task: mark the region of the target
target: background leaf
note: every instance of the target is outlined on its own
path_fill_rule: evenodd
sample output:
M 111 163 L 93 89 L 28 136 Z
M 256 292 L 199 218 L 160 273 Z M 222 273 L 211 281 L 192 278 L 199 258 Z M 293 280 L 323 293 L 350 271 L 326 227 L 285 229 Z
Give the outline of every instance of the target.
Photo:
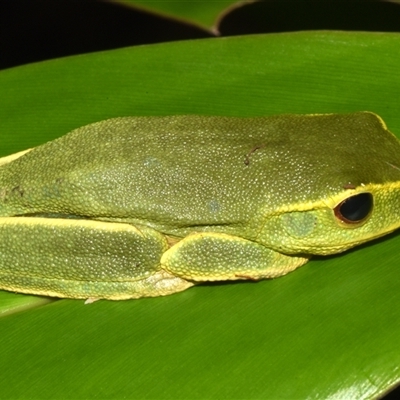
M 131 5 L 134 7 L 139 7 L 145 10 L 162 14 L 168 16 L 177 18 L 200 25 L 205 29 L 209 29 L 214 26 L 220 14 L 228 8 L 245 4 L 250 2 L 246 0 L 242 1 L 222 0 L 211 1 L 187 0 L 183 2 L 181 1 L 163 1 L 163 2 L 151 0 L 119 0 L 118 2 L 125 5 Z
M 316 259 L 292 274 L 272 281 L 200 286 L 169 297 L 120 302 L 100 301 L 89 306 L 78 300 L 61 300 L 27 311 L 7 315 L 0 319 L 0 363 L 3 372 L 0 378 L 0 398 L 174 398 L 371 398 L 382 394 L 399 380 L 400 350 L 398 344 L 399 333 L 400 275 L 397 262 L 398 234 L 339 256 Z M 252 116 L 285 113 L 349 112 L 369 109 L 380 114 L 394 133 L 400 134 L 400 117 L 397 110 L 400 87 L 398 47 L 400 36 L 396 34 L 328 32 L 305 32 L 289 34 L 263 35 L 170 43 L 117 50 L 55 60 L 7 70 L 0 72 L 0 120 L 1 156 L 56 138 L 78 126 L 114 116 L 188 114 Z M 4 293 L 3 300 L 18 301 L 22 296 Z

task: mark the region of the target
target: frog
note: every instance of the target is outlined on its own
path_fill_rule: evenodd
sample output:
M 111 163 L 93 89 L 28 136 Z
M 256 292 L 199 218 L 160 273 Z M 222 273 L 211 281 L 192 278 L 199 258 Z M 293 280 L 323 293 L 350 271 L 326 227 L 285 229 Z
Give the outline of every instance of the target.
M 54 140 L 0 159 L 0 290 L 61 298 L 122 300 L 169 295 L 205 282 L 246 280 L 257 281 L 281 277 L 307 263 L 312 256 L 336 254 L 392 232 L 400 226 L 400 143 L 377 114 L 366 111 L 338 114 L 286 114 L 252 117 L 185 115 L 117 117 L 80 127 Z

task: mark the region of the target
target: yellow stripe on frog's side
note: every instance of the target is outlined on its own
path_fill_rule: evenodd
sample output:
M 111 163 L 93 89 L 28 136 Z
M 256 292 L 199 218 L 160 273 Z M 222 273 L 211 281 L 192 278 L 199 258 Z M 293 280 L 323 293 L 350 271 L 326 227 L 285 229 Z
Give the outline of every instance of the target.
M 353 195 L 363 193 L 369 193 L 373 194 L 381 192 L 389 193 L 393 193 L 400 190 L 400 181 L 392 182 L 385 184 L 368 184 L 357 187 L 353 189 L 345 189 L 336 195 L 322 198 L 317 201 L 305 201 L 298 203 L 294 203 L 278 207 L 272 212 L 268 211 L 268 216 L 278 215 L 289 212 L 306 211 L 315 210 L 325 208 L 330 208 L 332 209 L 347 198 Z
M 4 165 L 13 161 L 27 153 L 33 149 L 28 149 L 26 150 L 15 153 L 11 155 L 0 158 L 0 166 Z

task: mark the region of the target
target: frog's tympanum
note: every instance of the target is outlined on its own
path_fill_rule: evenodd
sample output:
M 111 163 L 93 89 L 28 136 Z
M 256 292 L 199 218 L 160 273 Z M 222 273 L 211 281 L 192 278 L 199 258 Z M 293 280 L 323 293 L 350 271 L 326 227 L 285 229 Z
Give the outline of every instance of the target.
M 59 297 L 114 300 L 165 295 L 177 292 L 204 281 L 262 279 L 279 277 L 305 264 L 311 256 L 338 253 L 393 231 L 400 226 L 400 145 L 398 139 L 388 131 L 383 121 L 373 113 L 359 112 L 350 114 L 300 115 L 250 118 L 195 116 L 141 117 L 114 118 L 79 128 L 60 138 L 35 148 L 0 159 L 0 288 L 11 291 Z

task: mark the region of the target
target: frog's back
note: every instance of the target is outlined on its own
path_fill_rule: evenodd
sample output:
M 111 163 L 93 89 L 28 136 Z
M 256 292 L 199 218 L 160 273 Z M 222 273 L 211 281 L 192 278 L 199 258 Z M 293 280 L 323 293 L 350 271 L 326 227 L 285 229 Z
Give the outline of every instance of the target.
M 218 231 L 236 233 L 249 230 L 248 238 L 261 226 L 264 216 L 283 206 L 320 200 L 322 192 L 328 197 L 343 189 L 346 184 L 381 183 L 397 179 L 400 172 L 391 166 L 400 166 L 400 149 L 397 139 L 385 130 L 381 120 L 370 112 L 340 115 L 293 115 L 253 118 L 187 116 L 155 117 L 125 117 L 103 121 L 80 128 L 63 137 L 36 148 L 13 161 L 0 167 L 0 215 L 51 214 L 126 221 L 149 225 L 170 234 L 183 235 L 192 230 L 212 229 Z

